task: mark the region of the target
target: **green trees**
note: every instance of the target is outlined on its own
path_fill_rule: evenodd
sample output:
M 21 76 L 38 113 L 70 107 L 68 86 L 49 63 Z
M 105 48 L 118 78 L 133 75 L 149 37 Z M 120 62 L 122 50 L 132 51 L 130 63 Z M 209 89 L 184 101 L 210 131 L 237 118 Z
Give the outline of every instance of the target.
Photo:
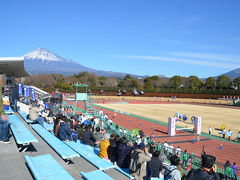
M 98 79 L 99 82 L 101 86 L 105 86 L 106 82 L 106 78 L 104 76 L 100 76 Z
M 144 78 L 145 85 L 144 89 L 145 87 L 145 90 L 150 91 L 154 90 L 153 89 L 152 81 L 151 78 L 146 78 L 145 80 Z
M 233 82 L 235 87 L 240 88 L 240 77 L 238 77 L 234 79 Z
M 199 88 L 202 84 L 202 81 L 196 76 L 189 76 L 188 81 L 189 79 L 189 87 L 193 89 Z
M 133 78 L 128 74 L 123 78 L 125 79 L 123 79 L 119 82 L 118 86 L 122 88 L 123 87 L 138 88 L 138 84 L 137 80 Z
M 180 86 L 182 82 L 182 78 L 181 77 L 176 75 L 177 76 L 172 76 L 174 77 L 170 78 L 170 86 L 174 88 L 176 88 L 180 87 Z
M 210 89 L 214 89 L 215 87 L 215 83 L 216 85 L 215 79 L 212 77 L 210 77 L 206 79 L 206 85 L 205 83 L 206 87 L 206 88 Z
M 183 77 L 175 75 L 171 78 L 155 76 L 147 77 L 144 79 L 131 77 L 128 73 L 124 78 L 112 77 L 97 76 L 86 72 L 81 72 L 77 74 L 70 76 L 64 76 L 60 74 L 34 75 L 26 78 L 24 83 L 34 85 L 40 88 L 51 91 L 57 88 L 61 91 L 66 92 L 73 92 L 72 86 L 74 83 L 78 83 L 87 84 L 91 90 L 96 91 L 103 89 L 105 91 L 116 91 L 120 89 L 124 89 L 130 92 L 135 88 L 139 91 L 150 91 L 168 93 L 178 93 L 201 94 L 219 94 L 224 95 L 226 94 L 239 95 L 240 91 L 240 77 L 235 78 L 233 81 L 228 77 L 224 75 L 218 77 L 217 80 L 213 77 L 207 78 L 204 85 L 201 79 L 196 76 Z M 233 85 L 239 89 L 234 88 Z
M 216 82 L 216 86 L 219 88 L 224 89 L 228 89 L 231 85 L 232 81 L 229 77 L 225 75 L 222 75 L 218 77 Z

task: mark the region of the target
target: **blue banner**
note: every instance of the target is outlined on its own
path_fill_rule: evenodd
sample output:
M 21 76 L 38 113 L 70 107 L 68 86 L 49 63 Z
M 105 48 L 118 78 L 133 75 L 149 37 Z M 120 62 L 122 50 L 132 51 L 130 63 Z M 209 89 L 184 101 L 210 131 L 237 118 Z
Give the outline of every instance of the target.
M 27 97 L 27 88 L 28 87 L 24 86 L 24 96 Z
M 30 94 L 30 90 L 28 85 L 26 88 L 26 94 L 28 98 Z
M 18 86 L 19 94 L 22 94 L 22 84 L 20 83 L 18 83 Z
M 45 109 L 49 109 L 49 103 L 45 103 Z
M 35 91 L 36 90 L 32 88 L 31 91 L 31 93 L 33 101 L 36 101 Z

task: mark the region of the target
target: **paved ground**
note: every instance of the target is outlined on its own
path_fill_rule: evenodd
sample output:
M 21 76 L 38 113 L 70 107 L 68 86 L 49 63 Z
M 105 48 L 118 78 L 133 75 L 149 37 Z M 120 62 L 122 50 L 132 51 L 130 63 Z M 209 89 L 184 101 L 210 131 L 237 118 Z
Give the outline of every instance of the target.
M 25 155 L 32 156 L 36 156 L 46 154 L 50 154 L 68 173 L 77 180 L 82 178 L 80 174 L 81 171 L 88 172 L 98 169 L 92 165 L 87 161 L 81 157 L 72 159 L 72 163 L 67 165 L 65 161 L 38 135 L 31 127 L 22 120 L 27 128 L 28 128 L 37 139 L 39 143 L 34 143 L 30 147 L 26 152 L 19 152 L 15 141 L 13 137 L 10 139 L 14 142 L 11 144 L 0 144 L 0 179 L 3 180 L 29 180 L 33 179 L 33 178 L 25 163 L 24 157 Z M 120 180 L 126 180 L 130 178 L 128 178 L 114 169 L 106 171 L 107 174 L 115 179 Z

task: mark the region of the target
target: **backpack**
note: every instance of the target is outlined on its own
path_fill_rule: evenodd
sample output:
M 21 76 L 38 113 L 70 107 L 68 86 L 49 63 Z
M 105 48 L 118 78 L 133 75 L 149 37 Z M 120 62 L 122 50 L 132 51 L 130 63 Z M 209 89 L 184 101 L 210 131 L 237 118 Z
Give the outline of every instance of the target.
M 142 164 L 139 160 L 139 156 L 140 152 L 138 152 L 135 150 L 133 150 L 130 155 L 130 160 L 129 167 L 130 173 L 134 173 L 139 170 Z
M 177 168 L 172 169 L 174 170 L 168 171 L 165 170 L 164 175 L 164 180 L 165 180 L 167 176 L 171 174 L 173 171 L 177 169 Z

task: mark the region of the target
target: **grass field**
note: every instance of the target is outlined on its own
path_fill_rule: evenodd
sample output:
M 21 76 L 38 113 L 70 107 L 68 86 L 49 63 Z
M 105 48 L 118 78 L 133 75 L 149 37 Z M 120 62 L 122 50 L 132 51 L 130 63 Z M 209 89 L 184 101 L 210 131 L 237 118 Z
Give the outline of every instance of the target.
M 171 101 L 171 98 L 163 97 L 145 97 L 139 96 L 135 97 L 131 96 L 93 96 L 95 100 L 103 100 L 101 99 L 110 100 L 116 100 L 127 101 L 136 100 L 153 101 Z M 212 99 L 202 99 L 184 98 L 178 98 L 173 102 L 177 102 L 182 103 L 182 102 L 193 103 L 203 103 L 220 104 L 227 105 L 231 105 L 234 103 L 231 101 L 222 100 Z
M 149 118 L 159 121 L 168 123 L 168 117 L 173 117 L 175 113 L 185 114 L 188 118 L 187 123 L 181 122 L 177 122 L 176 126 L 189 127 L 194 127 L 191 123 L 191 116 L 198 116 L 202 117 L 202 132 L 208 133 L 209 125 L 212 129 L 212 134 L 219 135 L 218 132 L 220 132 L 213 129 L 217 128 L 221 128 L 222 124 L 225 124 L 226 130 L 231 129 L 233 132 L 233 138 L 235 138 L 240 130 L 240 109 L 236 109 L 220 107 L 215 107 L 199 105 L 181 104 L 111 104 L 101 104 L 101 106 L 114 109 Z

